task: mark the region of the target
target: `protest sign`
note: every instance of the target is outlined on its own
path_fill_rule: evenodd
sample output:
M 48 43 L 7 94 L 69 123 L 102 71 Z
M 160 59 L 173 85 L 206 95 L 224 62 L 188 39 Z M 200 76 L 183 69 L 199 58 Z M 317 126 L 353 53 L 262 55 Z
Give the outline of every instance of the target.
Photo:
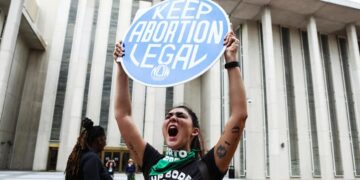
M 211 0 L 168 0 L 160 3 L 149 9 L 136 19 L 133 23 L 123 39 L 125 54 L 122 61 L 123 67 L 126 73 L 134 80 L 144 85 L 156 87 L 168 87 L 187 82 L 199 76 L 208 70 L 221 56 L 225 49 L 223 44 L 225 35 L 229 32 L 230 24 L 227 15 L 222 8 Z

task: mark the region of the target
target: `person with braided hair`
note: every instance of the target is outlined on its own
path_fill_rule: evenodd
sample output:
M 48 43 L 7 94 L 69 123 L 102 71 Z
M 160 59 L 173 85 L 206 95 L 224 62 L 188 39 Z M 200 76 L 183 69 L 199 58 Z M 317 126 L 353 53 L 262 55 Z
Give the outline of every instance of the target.
M 65 172 L 65 179 L 68 180 L 111 180 L 113 179 L 110 175 L 106 170 L 101 161 L 98 155 L 98 153 L 102 151 L 106 145 L 106 137 L 104 129 L 100 126 L 93 126 L 93 122 L 90 118 L 85 118 L 82 122 L 82 126 L 83 128 L 71 153 L 69 156 Z

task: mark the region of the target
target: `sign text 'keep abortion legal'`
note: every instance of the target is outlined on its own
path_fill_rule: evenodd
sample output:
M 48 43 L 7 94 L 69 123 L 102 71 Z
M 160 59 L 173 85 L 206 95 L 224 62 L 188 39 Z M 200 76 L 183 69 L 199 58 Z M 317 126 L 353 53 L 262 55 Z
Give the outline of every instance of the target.
M 191 76 L 197 76 L 205 71 L 213 62 L 204 63 L 211 56 L 216 56 L 209 59 L 215 59 L 219 57 L 219 53 L 213 51 L 223 52 L 223 39 L 229 28 L 227 17 L 222 18 L 218 15 L 226 16 L 219 6 L 208 0 L 170 0 L 162 3 L 143 14 L 132 26 L 125 39 L 126 46 L 131 45 L 129 57 L 132 65 L 146 71 L 146 69 L 151 70 L 150 74 L 151 80 L 155 82 L 155 87 L 158 82 L 164 81 L 166 85 L 173 85 L 178 83 L 173 80 L 180 79 L 180 82 L 186 81 L 178 77 L 180 71 L 185 71 L 190 72 Z M 174 77 L 170 77 L 172 73 Z

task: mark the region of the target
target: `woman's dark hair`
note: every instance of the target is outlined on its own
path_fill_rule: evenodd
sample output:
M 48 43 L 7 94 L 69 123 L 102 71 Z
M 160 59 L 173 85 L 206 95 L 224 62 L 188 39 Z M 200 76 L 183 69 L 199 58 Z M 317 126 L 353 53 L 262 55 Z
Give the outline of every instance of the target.
M 86 141 L 89 144 L 87 145 L 91 145 L 97 137 L 105 136 L 105 132 L 103 128 L 100 126 L 93 126 L 93 122 L 89 118 L 85 118 L 83 121 L 83 126 L 87 132 Z
M 199 134 L 195 137 L 194 138 L 191 143 L 190 148 L 193 149 L 199 150 L 199 154 L 201 158 L 205 153 L 205 151 L 203 139 L 201 135 L 200 127 L 198 118 L 194 111 L 190 108 L 184 105 L 180 105 L 173 108 L 173 109 L 177 108 L 181 108 L 187 111 L 187 113 L 191 116 L 193 127 L 195 127 L 199 129 Z
M 93 121 L 87 117 L 82 121 L 82 125 L 83 129 L 80 134 L 74 147 L 68 159 L 66 169 L 65 171 L 66 177 L 77 176 L 79 172 L 80 166 L 80 161 L 83 150 L 84 151 L 88 149 L 88 146 L 92 144 L 96 138 L 103 136 L 105 136 L 105 132 L 103 128 L 100 126 L 93 126 Z

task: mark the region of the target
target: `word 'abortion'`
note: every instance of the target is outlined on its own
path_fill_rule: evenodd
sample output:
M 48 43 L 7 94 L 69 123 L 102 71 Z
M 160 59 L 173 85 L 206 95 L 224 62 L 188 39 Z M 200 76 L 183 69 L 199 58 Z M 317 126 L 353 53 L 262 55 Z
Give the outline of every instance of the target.
M 203 1 L 195 0 L 184 0 L 166 4 L 156 7 L 149 20 L 142 20 L 141 18 L 137 21 L 129 35 L 128 42 L 134 43 L 131 54 L 131 57 L 138 52 L 138 44 L 144 43 L 148 43 L 143 58 L 139 61 L 134 58 L 131 58 L 134 64 L 143 68 L 153 68 L 157 60 L 157 64 L 168 65 L 172 62 L 171 69 L 175 69 L 178 60 L 183 61 L 182 66 L 183 70 L 192 68 L 199 64 L 206 59 L 206 53 L 198 54 L 202 44 L 219 44 L 222 42 L 225 25 L 223 21 L 217 20 L 209 20 L 210 18 L 202 18 L 212 12 L 213 10 L 212 6 Z M 157 52 L 160 54 L 154 55 L 149 52 Z

